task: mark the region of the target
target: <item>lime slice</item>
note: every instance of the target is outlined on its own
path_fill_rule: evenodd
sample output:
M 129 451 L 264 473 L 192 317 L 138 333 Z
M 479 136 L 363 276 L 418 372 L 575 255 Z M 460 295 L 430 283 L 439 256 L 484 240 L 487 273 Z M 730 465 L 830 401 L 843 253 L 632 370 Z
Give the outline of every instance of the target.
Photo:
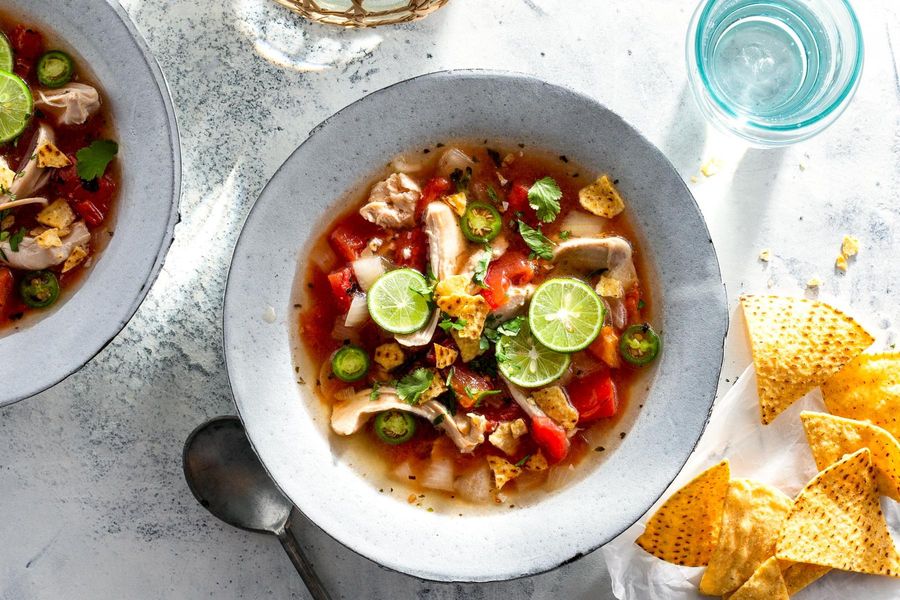
M 538 287 L 531 300 L 529 308 L 529 324 L 536 339 L 545 346 L 558 352 L 570 353 L 584 349 L 599 336 L 605 317 L 605 308 L 599 296 L 587 285 L 579 280 L 568 278 L 550 279 Z
M 534 388 L 546 385 L 560 378 L 569 366 L 571 360 L 569 355 L 556 352 L 540 344 L 534 337 L 527 326 L 523 326 L 516 336 L 502 336 L 496 346 L 499 370 L 510 382 L 525 388 Z
M 0 143 L 10 141 L 22 133 L 31 118 L 33 106 L 33 98 L 27 85 L 20 77 L 8 72 L 0 71 Z
M 374 321 L 385 330 L 397 334 L 408 334 L 422 328 L 429 319 L 431 310 L 424 292 L 428 287 L 425 277 L 413 269 L 398 269 L 386 273 L 380 276 L 368 291 L 367 302 L 369 312 Z
M 7 72 L 12 72 L 14 67 L 13 53 L 11 45 L 7 37 L 0 31 L 0 70 Z

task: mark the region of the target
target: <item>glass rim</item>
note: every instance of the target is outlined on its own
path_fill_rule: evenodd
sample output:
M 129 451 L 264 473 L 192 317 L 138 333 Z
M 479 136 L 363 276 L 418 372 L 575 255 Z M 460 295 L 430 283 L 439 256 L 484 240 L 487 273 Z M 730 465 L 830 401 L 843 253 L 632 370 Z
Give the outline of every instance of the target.
M 705 0 L 696 9 L 689 32 L 688 49 L 690 54 L 689 60 L 696 69 L 707 95 L 717 108 L 724 112 L 726 116 L 742 120 L 743 125 L 764 131 L 775 132 L 796 131 L 815 125 L 828 117 L 843 105 L 853 93 L 860 80 L 864 58 L 864 46 L 861 28 L 856 14 L 848 0 L 831 0 L 842 5 L 846 10 L 853 28 L 852 33 L 856 43 L 855 59 L 850 76 L 838 95 L 832 102 L 815 115 L 797 123 L 778 125 L 765 124 L 738 114 L 713 90 L 701 60 L 700 34 L 701 26 L 708 20 L 710 11 L 721 0 Z

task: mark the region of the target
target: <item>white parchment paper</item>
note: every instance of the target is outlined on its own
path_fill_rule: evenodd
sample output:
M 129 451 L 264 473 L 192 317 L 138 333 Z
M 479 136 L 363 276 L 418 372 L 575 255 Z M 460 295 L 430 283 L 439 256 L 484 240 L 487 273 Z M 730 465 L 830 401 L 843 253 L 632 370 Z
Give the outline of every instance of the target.
M 749 478 L 772 484 L 793 498 L 817 472 L 799 417 L 803 410 L 825 411 L 821 393 L 815 390 L 797 402 L 768 426 L 760 424 L 755 372 L 751 364 L 727 394 L 716 403 L 710 422 L 696 449 L 680 474 L 656 505 L 634 525 L 601 549 L 612 579 L 614 595 L 621 600 L 697 600 L 705 597 L 696 590 L 704 567 L 682 567 L 667 563 L 644 552 L 634 541 L 643 531 L 647 520 L 663 501 L 705 469 L 725 458 L 729 458 L 732 477 Z M 797 600 L 842 600 L 860 598 L 868 600 L 897 600 L 900 596 L 900 579 L 840 572 L 835 570 L 793 597 Z M 882 497 L 882 507 L 896 540 L 900 529 L 900 508 L 893 500 Z

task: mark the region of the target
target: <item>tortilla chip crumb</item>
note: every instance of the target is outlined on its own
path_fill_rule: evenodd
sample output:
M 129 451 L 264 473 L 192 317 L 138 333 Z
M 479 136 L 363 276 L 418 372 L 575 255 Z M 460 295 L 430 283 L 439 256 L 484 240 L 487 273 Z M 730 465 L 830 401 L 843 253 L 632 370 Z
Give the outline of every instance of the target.
M 624 201 L 613 183 L 607 175 L 602 175 L 593 183 L 579 190 L 579 202 L 584 209 L 598 216 L 611 219 L 623 212 L 625 208 Z
M 439 369 L 447 368 L 453 364 L 458 356 L 458 353 L 455 349 L 435 343 L 433 344 L 435 355 L 436 367 Z
M 814 276 L 807 281 L 806 288 L 817 288 L 823 286 L 824 284 L 823 280 L 819 276 Z
M 722 161 L 719 159 L 715 157 L 711 158 L 701 165 L 700 171 L 704 176 L 708 178 L 713 176 L 717 174 L 722 166 Z
M 843 254 L 839 254 L 835 261 L 835 268 L 842 272 L 846 272 L 848 268 L 848 264 L 847 259 Z
M 771 253 L 770 249 L 767 248 L 762 250 L 759 254 L 758 259 L 763 262 L 769 262 L 771 259 Z
M 498 490 L 502 489 L 505 484 L 519 476 L 522 472 L 521 468 L 498 456 L 491 455 L 487 457 L 489 465 L 494 474 L 495 485 Z
M 390 371 L 395 368 L 403 364 L 405 357 L 401 347 L 394 342 L 383 344 L 376 348 L 374 355 L 374 361 L 386 371 Z
M 697 183 L 699 180 L 699 178 L 695 175 L 694 175 L 690 177 L 690 182 L 693 183 Z
M 857 255 L 860 247 L 858 238 L 850 235 L 844 235 L 841 247 L 841 252 L 843 256 L 848 258 Z
M 467 199 L 465 192 L 460 192 L 455 194 L 444 196 L 440 199 L 445 203 L 459 216 L 462 217 L 466 211 Z
M 62 273 L 66 273 L 82 263 L 88 256 L 88 253 L 84 246 L 76 246 L 65 262 L 62 269 Z M 89 266 L 87 262 L 85 266 Z
M 44 231 L 35 237 L 35 242 L 42 248 L 47 249 L 62 246 L 62 242 L 59 236 L 59 229 L 52 228 Z
M 63 168 L 71 165 L 69 158 L 63 153 L 51 142 L 47 142 L 37 149 L 37 166 L 40 168 Z

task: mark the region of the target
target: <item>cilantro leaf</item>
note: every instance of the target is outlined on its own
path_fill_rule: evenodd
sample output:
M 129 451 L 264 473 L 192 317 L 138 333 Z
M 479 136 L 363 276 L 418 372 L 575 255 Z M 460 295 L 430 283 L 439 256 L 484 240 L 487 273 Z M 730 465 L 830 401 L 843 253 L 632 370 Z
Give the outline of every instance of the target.
M 432 384 L 434 373 L 426 368 L 418 368 L 407 375 L 400 380 L 397 385 L 397 394 L 401 400 L 409 404 L 415 404 L 419 398 Z
M 553 259 L 552 242 L 538 230 L 531 227 L 519 219 L 518 224 L 519 231 L 522 238 L 533 253 L 535 255 L 541 258 L 549 260 Z
M 26 233 L 26 229 L 22 226 L 17 232 L 9 237 L 9 241 L 10 249 L 14 252 L 18 252 L 20 244 L 24 238 Z
M 571 231 L 567 230 L 563 230 L 558 233 L 560 239 L 566 241 L 564 240 L 568 240 L 571 236 Z
M 91 145 L 81 149 L 76 153 L 77 165 L 76 163 L 77 174 L 82 180 L 89 181 L 102 177 L 108 165 L 113 159 L 118 151 L 118 146 L 116 142 L 109 140 L 96 140 Z
M 530 454 L 524 456 L 521 460 L 516 463 L 515 464 L 516 467 L 522 467 L 528 462 L 532 455 Z
M 501 324 L 497 329 L 498 334 L 512 337 L 518 335 L 525 320 L 525 315 L 521 315 Z
M 379 390 L 381 386 L 381 382 L 375 381 L 373 385 L 372 389 L 370 393 L 370 401 L 377 401 L 380 395 Z
M 460 331 L 466 326 L 467 322 L 464 318 L 459 318 L 455 321 L 448 317 L 444 317 L 439 323 L 439 327 L 443 330 L 448 333 L 452 330 Z
M 474 405 L 479 406 L 483 399 L 487 397 L 502 394 L 502 390 L 475 390 L 468 385 L 463 389 L 468 397 L 474 400 Z
M 494 186 L 488 186 L 487 193 L 490 199 L 493 203 L 499 205 L 503 203 L 501 199 L 493 187 Z
M 493 257 L 491 250 L 486 250 L 478 260 L 475 267 L 475 270 L 472 277 L 472 281 L 481 288 L 487 288 L 485 281 L 489 265 Z
M 528 197 L 529 205 L 537 211 L 538 218 L 543 222 L 548 223 L 555 220 L 560 211 L 560 200 L 562 197 L 562 193 L 556 181 L 550 177 L 544 177 L 534 183 L 528 191 Z

